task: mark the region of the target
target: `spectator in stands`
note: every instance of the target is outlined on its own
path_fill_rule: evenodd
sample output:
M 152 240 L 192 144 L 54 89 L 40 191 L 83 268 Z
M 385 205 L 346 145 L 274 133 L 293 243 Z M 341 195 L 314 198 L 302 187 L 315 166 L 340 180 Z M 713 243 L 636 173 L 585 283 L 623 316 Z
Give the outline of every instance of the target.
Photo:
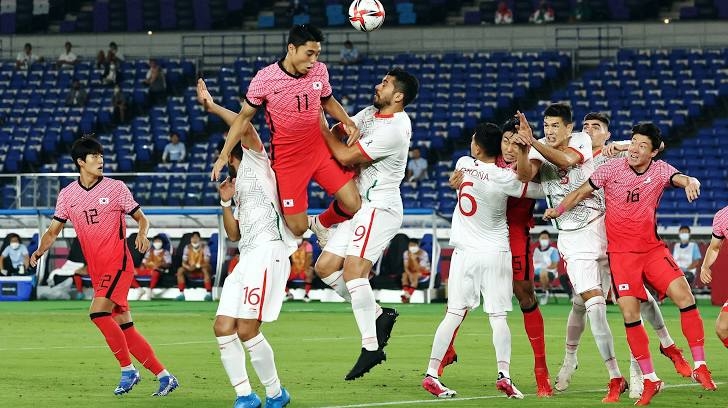
M 538 246 L 534 251 L 533 255 L 534 275 L 534 279 L 539 280 L 543 291 L 544 292 L 540 302 L 541 305 L 547 305 L 550 293 L 550 282 L 556 277 L 557 273 L 558 264 L 560 260 L 560 256 L 557 248 L 553 246 L 549 232 L 545 230 L 539 234 Z
M 581 0 L 576 0 L 576 3 L 574 7 L 571 12 L 570 19 L 571 22 L 575 22 L 590 21 L 591 19 L 591 8 L 588 2 Z
M 555 14 L 553 9 L 550 5 L 546 0 L 541 0 L 539 5 L 530 16 L 529 20 L 531 23 L 540 24 L 549 23 L 553 22 L 555 18 Z
M 152 246 L 146 253 L 143 259 L 140 267 L 135 269 L 135 276 L 150 276 L 149 287 L 141 289 L 139 299 L 151 300 L 152 295 L 152 291 L 157 285 L 161 273 L 168 273 L 171 265 L 171 252 L 164 248 L 164 243 L 162 235 L 158 235 L 153 238 Z M 136 278 L 131 287 L 139 288 L 140 286 Z
M 417 288 L 420 277 L 430 275 L 430 262 L 428 253 L 419 247 L 419 240 L 412 238 L 409 242 L 408 250 L 403 253 L 403 257 L 404 269 L 402 275 L 402 290 L 401 299 L 402 303 L 409 303 L 412 295 Z
M 19 235 L 15 233 L 9 233 L 8 236 L 9 243 L 7 247 L 5 247 L 0 255 L 0 265 L 2 265 L 2 275 L 24 275 L 29 266 L 29 253 L 27 247 L 21 243 L 21 240 Z
M 149 59 L 149 68 L 147 72 L 146 77 L 143 81 L 144 84 L 148 86 L 149 97 L 152 105 L 157 105 L 163 102 L 166 98 L 166 81 L 164 71 L 155 59 Z
M 421 152 L 419 147 L 413 147 L 410 152 L 410 159 L 407 166 L 406 176 L 406 180 L 409 182 L 416 183 L 420 181 L 428 178 L 427 170 L 428 164 L 426 160 L 421 157 Z
M 87 93 L 85 89 L 81 85 L 80 81 L 76 79 L 72 83 L 71 89 L 70 89 L 65 102 L 66 106 L 72 106 L 76 107 L 85 106 L 87 99 Z
M 122 91 L 119 85 L 115 85 L 113 93 L 111 100 L 113 109 L 114 119 L 117 123 L 125 123 L 126 119 L 127 102 L 125 94 Z
M 75 53 L 72 52 L 72 45 L 68 40 L 65 44 L 65 49 L 59 56 L 56 62 L 57 67 L 63 69 L 73 69 L 78 59 Z
M 677 264 L 683 272 L 690 286 L 692 286 L 696 276 L 696 268 L 701 265 L 702 256 L 698 244 L 690 239 L 691 229 L 687 226 L 681 226 L 679 229 L 679 242 L 674 245 L 673 252 L 673 256 Z
M 307 0 L 291 0 L 290 5 L 288 11 L 290 15 L 296 15 L 301 14 L 308 13 L 308 9 L 309 9 Z
M 302 238 L 298 238 L 298 248 L 290 257 L 291 265 L 291 269 L 288 281 L 289 282 L 297 280 L 304 281 L 304 287 L 305 293 L 303 298 L 304 302 L 310 302 L 309 294 L 312 284 L 314 274 L 313 265 L 313 246 L 309 241 Z M 286 289 L 286 300 L 292 300 L 293 296 L 287 284 Z
M 117 59 L 114 54 L 110 54 L 108 58 L 104 62 L 104 71 L 101 82 L 105 85 L 115 85 L 118 83 L 119 71 L 120 60 Z
M 109 49 L 108 49 L 106 58 L 107 62 L 111 60 L 112 58 L 119 62 L 124 62 L 125 58 L 124 54 L 120 52 L 116 43 L 112 41 L 112 42 L 109 43 Z
M 16 69 L 29 69 L 31 65 L 35 63 L 44 61 L 43 57 L 37 55 L 32 52 L 32 45 L 29 43 L 25 43 L 23 51 L 18 53 L 16 57 Z
M 209 247 L 201 239 L 200 233 L 196 231 L 191 234 L 190 243 L 183 249 L 182 265 L 177 271 L 177 281 L 180 294 L 176 299 L 183 301 L 185 300 L 184 290 L 186 286 L 185 277 L 197 277 L 202 276 L 207 293 L 205 297 L 206 302 L 212 300 L 211 263 L 210 264 L 211 254 Z
M 344 48 L 341 49 L 340 54 L 340 63 L 345 65 L 349 65 L 356 64 L 360 62 L 360 58 L 358 50 L 354 47 L 351 41 L 347 40 L 344 44 Z
M 172 162 L 181 162 L 185 160 L 186 153 L 186 149 L 184 143 L 181 143 L 179 136 L 175 131 L 170 134 L 170 142 L 165 146 L 162 157 L 162 161 L 165 163 Z
M 498 7 L 495 13 L 494 22 L 496 24 L 513 24 L 513 14 L 505 1 L 501 1 L 498 5 Z

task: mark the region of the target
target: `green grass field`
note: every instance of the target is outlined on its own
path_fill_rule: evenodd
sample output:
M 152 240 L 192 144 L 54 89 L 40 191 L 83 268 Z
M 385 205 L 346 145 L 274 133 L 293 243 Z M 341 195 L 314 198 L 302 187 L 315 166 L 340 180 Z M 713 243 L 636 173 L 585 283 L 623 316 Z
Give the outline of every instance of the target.
M 388 360 L 361 379 L 351 382 L 342 380 L 358 356 L 360 339 L 348 304 L 323 304 L 286 303 L 279 321 L 263 326 L 263 331 L 275 350 L 279 376 L 292 395 L 291 407 L 355 407 L 443 405 L 448 407 L 555 406 L 600 407 L 608 377 L 587 327 L 579 354 L 580 365 L 569 390 L 550 399 L 536 399 L 532 369 L 533 360 L 519 310 L 510 315 L 509 322 L 513 336 L 512 377 L 526 397 L 523 401 L 508 400 L 495 390 L 495 360 L 487 317 L 480 311 L 470 314 L 461 329 L 456 345 L 460 361 L 446 370 L 441 380 L 459 393 L 453 400 L 437 400 L 421 389 L 420 384 L 429 356 L 432 337 L 443 313 L 444 305 L 397 305 L 401 314 L 387 349 Z M 156 399 L 149 396 L 158 387 L 154 376 L 145 370 L 142 382 L 128 395 L 118 397 L 111 394 L 119 378 L 118 365 L 87 315 L 88 301 L 0 303 L 0 407 L 231 407 L 234 394 L 220 362 L 212 327 L 216 304 L 196 302 L 179 303 L 169 301 L 131 302 L 136 325 L 152 344 L 160 358 L 181 382 L 181 387 L 168 397 Z M 669 361 L 657 353 L 653 354 L 657 372 L 669 387 L 652 401 L 654 407 L 728 406 L 728 353 L 714 334 L 713 327 L 719 308 L 702 304 L 701 311 L 705 322 L 707 357 L 719 388 L 718 392 L 707 392 L 675 373 Z M 563 356 L 563 343 L 568 306 L 562 302 L 542 308 L 545 317 L 549 367 L 553 381 Z M 622 372 L 628 376 L 628 351 L 623 327 L 617 306 L 609 306 L 609 316 Z M 671 304 L 663 307 L 669 329 L 680 347 L 686 348 L 677 311 Z M 254 388 L 261 396 L 264 391 L 249 363 L 248 370 Z M 656 352 L 658 341 L 651 332 L 651 351 Z M 631 405 L 633 401 L 625 394 L 620 405 Z

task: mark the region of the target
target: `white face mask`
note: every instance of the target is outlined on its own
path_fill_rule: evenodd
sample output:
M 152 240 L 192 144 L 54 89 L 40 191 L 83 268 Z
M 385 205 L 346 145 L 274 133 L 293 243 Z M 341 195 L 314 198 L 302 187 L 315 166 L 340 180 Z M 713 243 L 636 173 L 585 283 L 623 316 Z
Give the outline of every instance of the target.
M 191 243 L 192 247 L 195 249 L 199 248 L 200 247 L 200 243 L 198 242 L 196 243 Z
M 417 253 L 419 251 L 419 247 L 417 246 L 410 246 L 409 249 L 410 252 L 413 253 Z
M 9 244 L 9 245 L 11 249 L 16 250 L 19 248 L 20 244 L 19 242 L 13 242 Z
M 550 240 L 548 239 L 540 239 L 539 242 L 541 247 L 544 248 L 548 248 L 546 247 L 550 246 Z
M 679 233 L 679 237 L 681 241 L 686 242 L 689 240 L 690 236 L 690 234 L 688 233 Z
M 153 245 L 154 248 L 158 250 L 162 248 L 163 247 L 163 243 L 161 242 L 154 242 Z

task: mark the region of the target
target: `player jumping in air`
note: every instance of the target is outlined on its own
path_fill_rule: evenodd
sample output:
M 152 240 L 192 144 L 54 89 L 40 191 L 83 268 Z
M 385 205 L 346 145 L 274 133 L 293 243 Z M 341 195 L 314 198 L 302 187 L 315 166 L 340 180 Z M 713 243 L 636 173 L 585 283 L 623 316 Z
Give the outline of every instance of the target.
M 284 58 L 260 70 L 250 82 L 242 109 L 231 126 L 224 146 L 212 170 L 212 179 L 217 180 L 222 168 L 227 165 L 230 151 L 234 145 L 240 142 L 241 135 L 259 109 L 264 109 L 271 134 L 271 163 L 276 177 L 282 209 L 287 225 L 296 236 L 301 236 L 309 227 L 316 234 L 321 246 L 325 246 L 329 227 L 350 218 L 362 204 L 352 179 L 353 173 L 345 170 L 333 159 L 321 136 L 320 108 L 342 123 L 352 143 L 359 137 L 359 130 L 333 95 L 326 65 L 318 61 L 323 35 L 319 29 L 310 25 L 296 25 L 289 32 L 287 51 Z M 336 198 L 325 212 L 315 217 L 307 217 L 307 189 L 311 178 Z
M 643 393 L 635 405 L 648 405 L 664 384 L 656 375 L 650 354 L 649 341 L 640 317 L 640 301 L 647 301 L 645 284 L 652 286 L 661 297 L 668 295 L 680 310 L 681 324 L 696 366 L 691 376 L 707 390 L 717 389 L 705 362 L 704 331 L 702 320 L 691 291 L 683 273 L 675 263 L 668 249 L 656 233 L 656 211 L 665 188 L 671 185 L 685 190 L 688 201 L 693 201 L 699 196 L 700 182 L 696 179 L 682 174 L 666 162 L 653 160 L 659 151 L 661 140 L 659 128 L 651 123 L 642 123 L 633 127 L 628 157 L 609 161 L 598 169 L 577 189 L 565 197 L 556 208 L 546 210 L 545 219 L 556 219 L 599 189 L 603 189 L 606 209 L 605 222 L 613 286 L 623 317 L 630 349 L 640 365 L 643 375 Z
M 149 247 L 147 236 L 149 222 L 127 187 L 122 181 L 103 177 L 103 146 L 93 138 L 84 136 L 71 146 L 71 156 L 80 173 L 78 180 L 71 183 L 59 192 L 54 216 L 37 249 L 31 256 L 30 262 L 34 267 L 40 258 L 52 245 L 69 219 L 72 223 L 86 259 L 95 295 L 90 306 L 90 318 L 104 336 L 108 345 L 121 367 L 121 380 L 114 391 L 117 395 L 129 392 L 142 378 L 132 363 L 130 355 L 159 378 L 159 388 L 152 396 L 165 396 L 179 386 L 177 379 L 166 370 L 147 341 L 134 327 L 127 299 L 128 292 L 134 276 L 134 267 L 129 249 L 126 245 L 126 214 L 130 215 L 140 226 L 134 248 L 144 253 Z

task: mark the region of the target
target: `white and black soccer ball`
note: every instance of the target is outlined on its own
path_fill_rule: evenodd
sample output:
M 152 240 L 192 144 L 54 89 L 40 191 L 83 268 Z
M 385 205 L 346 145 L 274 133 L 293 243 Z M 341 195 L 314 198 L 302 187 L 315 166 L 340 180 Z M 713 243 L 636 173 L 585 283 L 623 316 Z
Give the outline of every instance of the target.
M 349 11 L 349 20 L 352 26 L 358 30 L 365 32 L 371 32 L 381 27 L 385 19 L 385 10 L 382 4 L 377 0 L 355 0 L 350 4 Z

